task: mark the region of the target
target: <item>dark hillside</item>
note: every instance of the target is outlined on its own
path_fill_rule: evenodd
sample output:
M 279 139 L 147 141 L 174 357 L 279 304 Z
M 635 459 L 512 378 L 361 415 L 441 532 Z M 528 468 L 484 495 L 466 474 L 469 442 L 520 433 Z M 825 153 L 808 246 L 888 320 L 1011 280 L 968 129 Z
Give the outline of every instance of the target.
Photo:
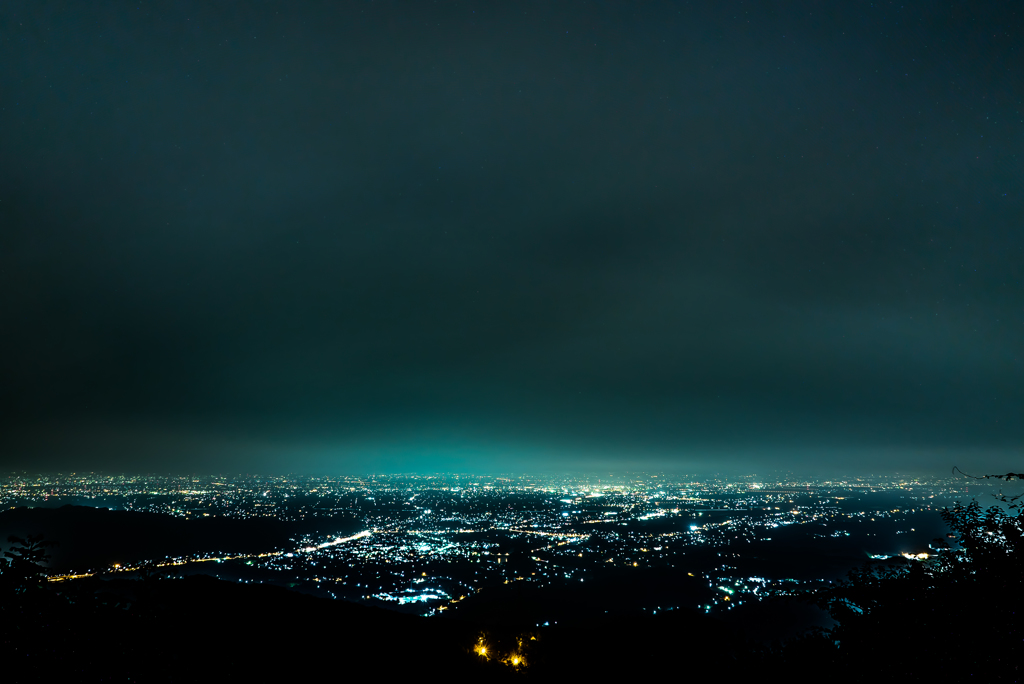
M 267 681 L 312 676 L 393 680 L 406 677 L 433 678 L 439 673 L 458 682 L 477 677 L 500 681 L 507 676 L 548 681 L 552 676 L 627 676 L 644 662 L 686 662 L 688 672 L 710 674 L 727 663 L 735 674 L 743 665 L 744 642 L 718 621 L 693 611 L 569 622 L 549 628 L 531 630 L 452 619 L 424 618 L 296 593 L 279 587 L 228 583 L 202 575 L 182 579 L 108 580 L 94 578 L 60 585 L 60 597 L 49 587 L 29 600 L 10 601 L 3 607 L 2 651 L 15 681 L 134 681 L 138 682 Z M 486 658 L 473 651 L 480 643 L 487 647 Z M 516 654 L 522 659 L 515 668 L 509 659 Z
M 275 587 L 236 585 L 200 575 L 178 580 L 88 580 L 65 585 L 73 603 L 38 597 L 20 606 L 8 602 L 3 611 L 3 654 L 15 681 L 136 681 L 140 682 L 267 681 L 327 672 L 339 677 L 396 677 L 442 666 L 446 672 L 468 675 L 488 666 L 470 653 L 476 632 L 461 623 L 428 623 L 423 619 L 337 601 L 321 599 Z
M 50 549 L 50 570 L 56 572 L 72 569 L 100 568 L 151 559 L 218 552 L 235 553 L 254 553 L 293 548 L 301 534 L 343 534 L 355 531 L 357 524 L 354 518 L 342 515 L 291 522 L 267 518 L 242 520 L 220 517 L 187 519 L 154 513 L 123 511 L 77 506 L 65 506 L 58 508 L 31 508 L 21 507 L 0 512 L 0 541 L 13 534 L 22 537 L 32 534 L 42 534 L 46 539 L 59 540 L 59 545 Z

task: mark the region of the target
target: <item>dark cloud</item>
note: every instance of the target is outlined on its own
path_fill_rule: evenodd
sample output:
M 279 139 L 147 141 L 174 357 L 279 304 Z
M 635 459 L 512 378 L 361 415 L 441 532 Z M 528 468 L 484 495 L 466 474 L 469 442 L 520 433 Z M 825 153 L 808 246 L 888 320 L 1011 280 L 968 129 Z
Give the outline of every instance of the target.
M 1011 28 L 1021 23 L 1011 6 L 981 5 L 767 9 L 729 3 L 698 9 L 665 5 L 547 6 L 267 4 L 243 9 L 188 3 L 150 6 L 13 3 L 0 12 L 3 104 L 0 124 L 0 406 L 6 466 L 67 468 L 328 470 L 555 467 L 745 467 L 781 463 L 819 467 L 947 467 L 957 454 L 1003 454 L 1024 438 L 1022 375 L 1021 75 Z

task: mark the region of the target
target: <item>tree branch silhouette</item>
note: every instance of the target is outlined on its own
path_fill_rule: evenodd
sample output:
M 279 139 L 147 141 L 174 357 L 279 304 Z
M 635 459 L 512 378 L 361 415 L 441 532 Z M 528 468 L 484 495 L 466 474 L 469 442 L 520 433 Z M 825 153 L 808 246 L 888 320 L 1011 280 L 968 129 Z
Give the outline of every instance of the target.
M 1009 482 L 1016 480 L 1024 480 L 1024 473 L 989 474 L 978 476 L 972 475 L 965 473 L 957 467 L 955 465 L 952 470 L 954 474 L 958 472 L 965 477 L 974 479 L 983 480 L 993 479 L 1002 480 Z M 1010 504 L 1010 508 L 1015 509 L 1019 509 L 1020 505 L 1015 503 L 1024 496 L 1024 492 L 1015 496 L 1008 497 L 1001 492 L 998 494 L 994 494 L 993 497 L 1000 501 Z

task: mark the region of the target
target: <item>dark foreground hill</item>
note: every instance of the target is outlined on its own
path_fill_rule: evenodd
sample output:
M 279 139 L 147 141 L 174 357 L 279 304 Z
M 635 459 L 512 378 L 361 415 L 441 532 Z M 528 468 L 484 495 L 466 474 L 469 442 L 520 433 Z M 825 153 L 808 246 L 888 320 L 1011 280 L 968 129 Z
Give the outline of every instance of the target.
M 200 575 L 181 579 L 129 580 L 86 580 L 66 585 L 63 600 L 42 594 L 4 606 L 2 626 L 4 660 L 10 681 L 129 681 L 137 682 L 256 681 L 284 681 L 326 672 L 339 679 L 372 675 L 389 678 L 412 672 L 431 663 L 443 664 L 447 671 L 468 675 L 481 668 L 469 651 L 476 635 L 462 624 L 426 625 L 423 619 L 347 603 L 321 599 L 275 587 L 239 585 Z
M 3 605 L 0 630 L 7 681 L 130 681 L 134 682 L 281 681 L 327 676 L 348 682 L 367 678 L 389 681 L 405 678 L 451 680 L 525 678 L 624 676 L 668 662 L 685 663 L 690 673 L 737 672 L 743 668 L 743 644 L 721 623 L 696 613 L 621 620 L 590 621 L 537 631 L 456 620 L 418 617 L 301 594 L 277 587 L 234 584 L 199 575 L 181 579 L 115 580 L 90 579 L 63 584 L 60 596 L 48 587 L 21 595 Z
M 160 682 L 290 681 L 310 678 L 349 681 L 456 681 L 522 679 L 544 681 L 625 681 L 664 677 L 720 682 L 773 681 L 801 682 L 1018 681 L 1019 620 L 1003 611 L 993 612 L 982 599 L 955 591 L 944 597 L 922 593 L 913 576 L 888 581 L 883 605 L 873 610 L 864 624 L 854 619 L 831 633 L 804 638 L 776 648 L 746 641 L 736 629 L 702 613 L 679 610 L 649 616 L 625 615 L 566 621 L 549 627 L 527 628 L 500 621 L 418 617 L 307 595 L 272 586 L 230 583 L 203 576 L 181 578 L 89 579 L 59 584 L 39 584 L 12 594 L 6 586 L 0 605 L 0 656 L 4 682 Z M 970 621 L 938 613 L 951 605 L 969 605 Z

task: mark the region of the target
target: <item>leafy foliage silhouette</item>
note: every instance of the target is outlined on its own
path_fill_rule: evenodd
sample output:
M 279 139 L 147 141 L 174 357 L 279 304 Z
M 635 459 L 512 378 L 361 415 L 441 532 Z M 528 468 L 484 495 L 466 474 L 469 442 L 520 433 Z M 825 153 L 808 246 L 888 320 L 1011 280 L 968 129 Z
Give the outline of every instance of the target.
M 815 651 L 815 659 L 845 674 L 846 681 L 910 680 L 932 678 L 939 671 L 952 682 L 973 678 L 988 681 L 1016 681 L 1020 672 L 1016 654 L 1021 647 L 1024 576 L 1022 572 L 1024 515 L 994 506 L 984 511 L 976 500 L 965 506 L 959 503 L 941 513 L 951 530 L 950 540 L 938 539 L 933 542 L 939 553 L 925 561 L 894 559 L 888 562 L 869 564 L 850 572 L 848 580 L 812 596 L 814 601 L 829 612 L 838 624 L 831 630 L 807 638 L 783 659 L 790 661 L 798 649 Z
M 982 480 L 995 479 L 1010 482 L 1017 480 L 1024 480 L 1024 473 L 991 474 L 978 476 L 966 474 L 958 468 L 954 466 L 953 471 L 954 473 L 958 472 L 965 477 L 975 479 Z M 1009 504 L 1009 508 L 1019 510 L 1022 506 L 1016 502 L 1024 496 L 1024 493 L 1009 497 L 1001 493 L 994 495 L 996 499 Z
M 42 591 L 46 583 L 46 574 L 45 563 L 51 558 L 46 548 L 56 546 L 56 542 L 45 540 L 41 534 L 34 534 L 23 538 L 11 535 L 7 541 L 14 545 L 2 554 L 5 560 L 0 565 L 0 594 L 4 603 L 9 603 L 26 594 L 34 594 Z

